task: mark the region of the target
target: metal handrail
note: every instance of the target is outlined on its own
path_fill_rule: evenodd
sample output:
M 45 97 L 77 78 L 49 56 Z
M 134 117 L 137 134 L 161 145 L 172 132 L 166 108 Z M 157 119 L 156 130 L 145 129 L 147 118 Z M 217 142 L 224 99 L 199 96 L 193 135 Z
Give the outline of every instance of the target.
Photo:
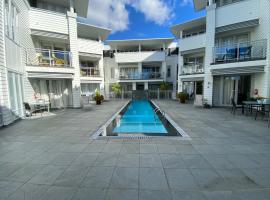
M 260 40 L 248 42 L 242 42 L 226 45 L 219 45 L 214 47 L 213 50 L 213 63 L 222 62 L 243 61 L 248 60 L 253 60 L 264 59 L 266 58 L 267 48 L 267 39 L 262 39 L 264 40 Z
M 32 49 L 26 49 L 26 64 L 29 65 L 36 66 L 40 66 L 45 67 L 43 66 L 58 67 L 71 67 L 72 65 L 72 63 L 71 58 L 72 60 L 71 52 L 69 51 L 55 50 L 39 48 L 36 48 Z

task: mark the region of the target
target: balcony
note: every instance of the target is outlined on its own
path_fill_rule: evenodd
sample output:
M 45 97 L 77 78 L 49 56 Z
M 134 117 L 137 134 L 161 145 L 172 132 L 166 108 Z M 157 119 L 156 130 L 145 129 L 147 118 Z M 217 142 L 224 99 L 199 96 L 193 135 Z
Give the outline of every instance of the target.
M 217 6 L 221 6 L 216 9 L 216 27 L 221 27 L 233 24 L 235 24 L 252 20 L 259 19 L 260 14 L 259 11 L 259 4 L 257 1 L 251 0 L 235 0 L 231 2 L 227 1 L 223 3 L 217 3 Z
M 226 63 L 243 62 L 247 61 L 264 60 L 266 59 L 267 47 L 267 41 L 265 38 L 264 40 L 260 40 L 249 42 L 240 43 L 229 45 L 222 46 L 218 46 L 213 48 L 213 63 L 211 64 L 221 64 Z
M 183 38 L 179 41 L 179 49 L 181 52 L 190 50 L 197 49 L 205 48 L 206 46 L 206 34 L 204 33 L 200 33 L 202 34 L 194 35 L 189 37 Z
M 65 67 L 71 67 L 71 52 L 67 51 L 62 51 L 46 49 L 40 49 L 36 48 L 38 49 L 28 49 L 26 53 L 27 54 L 26 63 L 29 66 L 49 67 L 58 67 L 56 68 Z
M 137 51 L 135 52 L 119 52 L 115 54 L 115 58 L 117 63 L 131 63 L 148 62 L 160 62 L 165 61 L 165 51 L 140 51 L 142 52 Z
M 189 65 L 184 65 L 182 68 L 181 75 L 191 75 L 198 74 L 202 74 L 204 73 L 204 69 L 203 64 L 187 64 Z
M 100 70 L 92 67 L 81 67 L 80 71 L 81 75 L 81 77 L 100 77 Z
M 68 29 L 68 24 L 66 14 L 52 11 L 48 10 L 45 10 L 37 8 L 31 8 L 29 14 L 29 19 L 30 29 L 34 30 L 35 31 L 39 31 L 50 32 L 56 34 L 67 35 L 69 34 Z
M 158 72 L 141 72 L 143 73 L 135 72 L 129 72 L 131 73 L 125 72 L 126 73 L 120 72 L 119 76 L 119 80 L 150 80 L 163 79 L 162 73 Z

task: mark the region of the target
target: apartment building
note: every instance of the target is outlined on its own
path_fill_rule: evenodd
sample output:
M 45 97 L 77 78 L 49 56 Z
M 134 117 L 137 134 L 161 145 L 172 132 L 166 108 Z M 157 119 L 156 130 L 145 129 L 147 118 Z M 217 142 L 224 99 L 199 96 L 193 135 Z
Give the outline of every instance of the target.
M 169 87 L 168 90 L 174 91 L 171 93 L 175 98 L 177 79 L 177 68 L 178 50 L 175 45 L 173 47 L 173 42 L 174 38 L 156 38 L 152 39 L 144 39 L 122 40 L 115 40 L 107 41 L 108 45 L 108 49 L 104 53 L 105 84 L 105 90 L 108 97 L 111 93 L 111 85 L 114 83 L 120 83 L 123 93 L 130 91 L 145 91 L 143 90 L 151 91 L 155 91 L 159 90 L 160 84 L 164 82 L 168 83 Z
M 172 32 L 179 40 L 179 49 L 180 53 L 179 60 L 179 74 L 178 90 L 188 92 L 191 97 L 195 99 L 195 104 L 202 104 L 203 99 L 209 104 L 215 106 L 226 106 L 231 104 L 231 98 L 238 104 L 247 99 L 253 96 L 253 92 L 256 88 L 261 96 L 270 98 L 270 65 L 269 61 L 270 57 L 269 53 L 270 43 L 270 2 L 267 0 L 214 0 L 204 1 L 194 0 L 195 11 L 206 9 L 206 15 L 207 16 L 170 27 Z
M 0 15 L 1 19 L 0 34 L 1 47 L 0 52 L 0 102 L 1 104 L 0 125 L 7 125 L 20 117 L 24 116 L 23 102 L 34 103 L 38 98 L 50 102 L 51 108 L 80 107 L 80 99 L 81 95 L 89 95 L 96 89 L 100 89 L 104 88 L 103 56 L 103 50 L 104 46 L 102 41 L 106 39 L 111 30 L 88 24 L 86 19 L 89 0 L 76 1 L 44 0 L 6 0 L 0 4 Z

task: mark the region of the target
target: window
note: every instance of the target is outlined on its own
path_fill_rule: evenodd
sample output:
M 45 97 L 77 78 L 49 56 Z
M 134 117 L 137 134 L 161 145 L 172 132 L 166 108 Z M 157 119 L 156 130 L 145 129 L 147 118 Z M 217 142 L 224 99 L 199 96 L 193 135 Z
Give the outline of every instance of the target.
M 9 0 L 5 0 L 5 30 L 6 36 L 7 36 L 11 39 L 16 42 L 18 42 L 18 38 L 19 20 L 19 12 L 16 6 Z
M 167 66 L 167 76 L 168 78 L 171 77 L 171 66 Z
M 19 74 L 11 72 L 8 72 L 8 81 L 9 93 L 10 105 L 10 109 L 15 116 L 22 116 L 23 112 L 22 102 L 23 98 L 22 83 L 22 76 Z

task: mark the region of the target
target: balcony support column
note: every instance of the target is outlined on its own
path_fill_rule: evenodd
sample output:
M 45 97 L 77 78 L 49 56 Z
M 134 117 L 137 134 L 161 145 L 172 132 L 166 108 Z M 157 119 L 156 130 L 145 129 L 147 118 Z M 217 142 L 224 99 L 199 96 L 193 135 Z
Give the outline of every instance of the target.
M 144 90 L 148 90 L 148 82 L 144 82 Z
M 70 49 L 72 56 L 71 65 L 74 69 L 74 77 L 72 81 L 72 90 L 73 102 L 73 106 L 74 108 L 78 108 L 81 106 L 80 103 L 81 90 L 80 87 L 80 70 L 78 50 L 77 33 L 77 13 L 67 12 L 67 15 L 69 27 L 69 37 Z
M 132 90 L 136 90 L 136 82 L 132 82 Z
M 138 72 L 141 79 L 142 77 L 142 63 L 140 61 L 138 64 Z
M 161 68 L 162 72 L 161 74 L 164 81 L 166 81 L 166 76 L 167 78 L 166 74 L 166 70 L 167 72 L 166 67 L 166 63 L 164 60 L 162 63 L 162 70 Z

